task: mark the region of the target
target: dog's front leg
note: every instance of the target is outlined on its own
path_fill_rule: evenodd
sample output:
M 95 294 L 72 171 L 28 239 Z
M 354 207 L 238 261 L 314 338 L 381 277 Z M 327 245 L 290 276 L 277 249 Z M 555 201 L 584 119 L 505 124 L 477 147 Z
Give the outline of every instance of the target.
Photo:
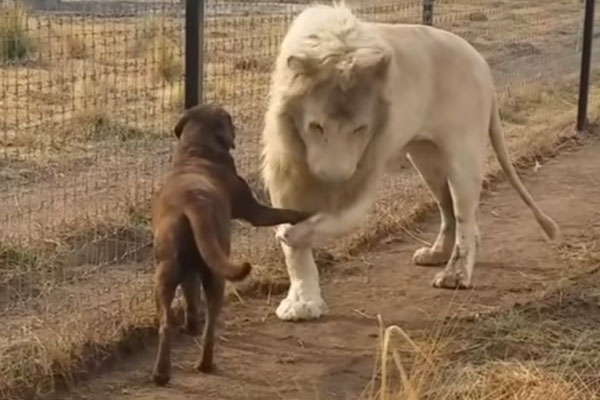
M 242 219 L 257 227 L 274 226 L 284 224 L 295 224 L 308 218 L 311 214 L 294 210 L 282 208 L 274 208 L 260 203 L 254 196 L 247 183 L 239 176 L 235 184 L 233 207 L 233 217 Z
M 257 227 L 274 226 L 284 224 L 295 224 L 308 218 L 312 214 L 288 209 L 277 208 L 273 208 L 257 203 L 252 206 L 252 208 L 247 208 L 247 212 L 243 219 Z

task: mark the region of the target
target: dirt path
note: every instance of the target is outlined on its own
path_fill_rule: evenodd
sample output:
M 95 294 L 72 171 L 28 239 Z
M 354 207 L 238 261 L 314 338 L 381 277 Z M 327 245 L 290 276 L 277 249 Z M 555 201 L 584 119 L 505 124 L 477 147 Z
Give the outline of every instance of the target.
M 446 313 L 450 304 L 461 313 L 477 313 L 512 307 L 515 303 L 530 300 L 561 278 L 584 271 L 585 266 L 570 267 L 562 263 L 557 250 L 547 244 L 540 229 L 513 189 L 504 182 L 483 197 L 480 215 L 482 250 L 475 274 L 475 290 L 455 293 L 431 288 L 430 281 L 436 269 L 415 266 L 410 262 L 411 254 L 420 245 L 414 242 L 406 243 L 391 238 L 361 259 L 333 267 L 323 277 L 324 295 L 330 306 L 330 314 L 319 322 L 285 323 L 274 318 L 273 310 L 279 298 L 253 300 L 229 305 L 223 314 L 216 358 L 218 372 L 214 375 L 200 375 L 191 370 L 199 351 L 191 338 L 181 337 L 175 351 L 172 383 L 166 388 L 157 388 L 150 382 L 150 373 L 155 353 L 154 347 L 121 362 L 118 367 L 78 387 L 63 399 L 117 400 L 250 399 L 356 399 L 367 385 L 372 374 L 377 332 L 376 314 L 380 314 L 386 324 L 394 323 L 413 331 L 427 328 Z M 539 170 L 525 175 L 526 183 L 544 210 L 557 219 L 570 243 L 578 243 L 592 239 L 590 226 L 600 224 L 600 142 L 594 141 L 543 165 Z M 435 236 L 438 216 L 433 216 L 421 226 L 423 234 L 429 239 Z

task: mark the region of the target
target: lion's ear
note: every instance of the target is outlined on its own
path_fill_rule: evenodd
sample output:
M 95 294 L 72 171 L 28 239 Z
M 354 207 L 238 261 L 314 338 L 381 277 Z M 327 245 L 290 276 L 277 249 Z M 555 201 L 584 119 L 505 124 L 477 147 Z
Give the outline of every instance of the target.
M 308 58 L 294 55 L 292 55 L 287 58 L 287 65 L 290 70 L 296 74 L 301 75 L 309 75 L 316 70 L 314 63 Z
M 359 76 L 363 76 L 367 75 L 374 78 L 379 78 L 385 75 L 391 61 L 391 54 L 383 49 L 376 49 L 373 48 L 369 49 L 360 49 L 355 52 L 352 63 L 352 70 L 355 75 Z

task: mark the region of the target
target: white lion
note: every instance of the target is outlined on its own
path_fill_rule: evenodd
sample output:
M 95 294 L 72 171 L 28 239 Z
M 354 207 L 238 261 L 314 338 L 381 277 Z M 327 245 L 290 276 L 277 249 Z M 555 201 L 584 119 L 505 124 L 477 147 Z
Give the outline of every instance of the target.
M 440 231 L 432 247 L 417 249 L 412 260 L 419 265 L 447 265 L 433 278 L 433 286 L 447 288 L 470 287 L 479 239 L 476 217 L 489 138 L 503 170 L 549 238 L 558 239 L 559 229 L 555 222 L 543 213 L 523 185 L 510 161 L 503 137 L 495 91 L 488 63 L 467 41 L 451 33 L 436 28 L 418 25 L 372 23 L 359 20 L 345 4 L 308 6 L 293 22 L 282 43 L 273 74 L 263 136 L 263 178 L 274 206 L 316 212 L 315 216 L 295 226 L 280 226 L 276 235 L 281 241 L 290 280 L 289 293 L 277 309 L 276 315 L 285 321 L 318 318 L 327 310 L 320 291 L 318 272 L 311 249 L 356 228 L 375 200 L 376 187 L 388 164 L 406 156 L 417 170 L 437 201 L 441 216 Z

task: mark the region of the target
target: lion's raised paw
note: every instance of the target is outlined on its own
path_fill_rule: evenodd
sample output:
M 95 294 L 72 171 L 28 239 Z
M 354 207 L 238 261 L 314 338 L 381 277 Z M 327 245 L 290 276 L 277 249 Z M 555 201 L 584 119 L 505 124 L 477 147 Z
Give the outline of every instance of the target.
M 314 231 L 314 223 L 310 219 L 295 225 L 289 225 L 281 226 L 276 232 L 276 239 L 291 247 L 310 247 Z

